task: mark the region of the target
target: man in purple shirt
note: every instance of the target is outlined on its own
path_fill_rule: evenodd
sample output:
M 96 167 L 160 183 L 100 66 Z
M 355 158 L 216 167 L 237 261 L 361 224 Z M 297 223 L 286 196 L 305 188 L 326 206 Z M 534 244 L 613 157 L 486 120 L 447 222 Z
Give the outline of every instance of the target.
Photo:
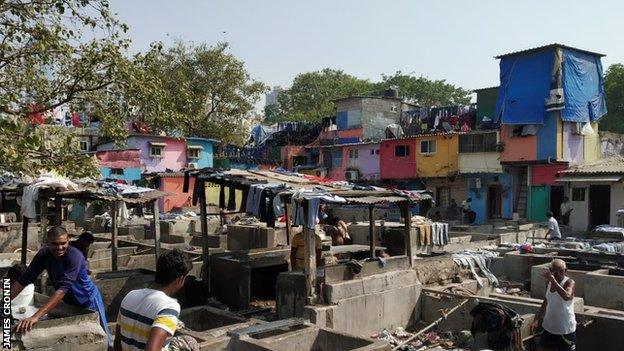
M 25 272 L 11 285 L 11 298 L 17 296 L 25 286 L 34 282 L 45 268 L 47 272 L 51 283 L 56 290 L 44 305 L 31 317 L 21 320 L 17 326 L 16 330 L 21 333 L 30 331 L 40 318 L 56 307 L 62 300 L 68 304 L 98 312 L 101 326 L 107 335 L 110 347 L 112 344 L 112 338 L 107 324 L 104 305 L 100 293 L 89 277 L 87 272 L 85 258 L 79 250 L 69 245 L 69 238 L 66 229 L 61 226 L 53 226 L 47 233 L 47 245 L 38 251 Z

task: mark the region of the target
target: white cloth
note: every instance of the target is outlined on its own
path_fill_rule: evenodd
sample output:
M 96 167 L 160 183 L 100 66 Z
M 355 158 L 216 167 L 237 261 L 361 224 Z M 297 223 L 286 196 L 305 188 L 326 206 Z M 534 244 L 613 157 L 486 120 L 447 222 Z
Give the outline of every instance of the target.
M 558 224 L 557 220 L 553 217 L 550 217 L 548 221 L 548 229 L 551 231 L 550 238 L 561 238 L 561 233 Z
M 466 211 L 471 210 L 471 202 L 469 202 L 465 200 L 464 200 L 461 205 L 462 208 Z
M 36 218 L 36 204 L 38 197 L 39 189 L 44 188 L 55 188 L 63 191 L 70 190 L 77 190 L 78 186 L 73 182 L 67 179 L 56 177 L 50 174 L 44 174 L 38 178 L 31 184 L 23 188 L 23 191 L 21 209 L 21 214 L 26 217 L 31 218 Z
M 560 209 L 561 215 L 564 215 L 572 210 L 572 207 L 570 203 L 568 202 L 563 202 L 562 204 L 561 202 Z
M 547 301 L 546 311 L 544 317 L 542 325 L 545 330 L 552 334 L 559 335 L 569 334 L 575 332 L 576 328 L 576 324 L 573 299 L 566 301 L 560 296 L 558 292 L 551 292 L 551 283 L 548 283 L 545 298 Z M 569 277 L 564 277 L 560 284 L 562 288 Z
M 36 313 L 38 309 L 34 304 L 34 296 L 35 288 L 34 284 L 29 284 L 14 298 L 11 301 L 11 310 L 13 318 L 20 320 L 30 317 Z M 24 313 L 20 313 L 20 309 L 24 309 Z

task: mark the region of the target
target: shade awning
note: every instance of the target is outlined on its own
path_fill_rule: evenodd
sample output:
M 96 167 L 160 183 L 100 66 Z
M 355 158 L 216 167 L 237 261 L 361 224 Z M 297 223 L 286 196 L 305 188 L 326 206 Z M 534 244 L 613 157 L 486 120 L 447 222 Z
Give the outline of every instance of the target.
M 203 146 L 199 145 L 187 145 L 187 149 L 201 149 L 199 150 L 203 149 Z
M 150 141 L 149 144 L 152 146 L 165 147 L 166 145 L 166 143 L 162 142 L 154 142 Z
M 598 175 L 596 176 L 562 176 L 555 181 L 559 182 L 617 182 L 622 179 L 622 175 Z

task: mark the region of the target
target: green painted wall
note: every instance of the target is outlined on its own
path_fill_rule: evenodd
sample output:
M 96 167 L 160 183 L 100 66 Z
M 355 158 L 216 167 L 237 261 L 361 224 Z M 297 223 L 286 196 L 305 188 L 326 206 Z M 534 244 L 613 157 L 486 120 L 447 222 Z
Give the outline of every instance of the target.
M 498 87 L 494 87 L 476 91 L 477 97 L 477 123 L 480 123 L 484 116 L 488 116 L 489 118 L 493 119 L 495 111 L 496 100 L 498 91 Z
M 529 220 L 536 221 L 545 221 L 546 219 L 545 213 L 549 210 L 549 190 L 548 186 L 530 186 L 529 209 Z

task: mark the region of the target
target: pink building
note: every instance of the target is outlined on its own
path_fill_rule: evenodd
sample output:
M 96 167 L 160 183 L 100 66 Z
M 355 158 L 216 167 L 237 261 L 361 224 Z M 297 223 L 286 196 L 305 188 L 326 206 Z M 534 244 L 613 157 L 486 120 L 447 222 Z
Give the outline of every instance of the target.
M 126 145 L 120 149 L 138 149 L 142 173 L 164 172 L 167 170 L 178 171 L 187 166 L 187 149 L 185 140 L 171 137 L 142 134 L 130 134 L 126 141 Z M 97 146 L 97 151 L 104 151 L 117 149 L 114 142 L 108 142 Z

